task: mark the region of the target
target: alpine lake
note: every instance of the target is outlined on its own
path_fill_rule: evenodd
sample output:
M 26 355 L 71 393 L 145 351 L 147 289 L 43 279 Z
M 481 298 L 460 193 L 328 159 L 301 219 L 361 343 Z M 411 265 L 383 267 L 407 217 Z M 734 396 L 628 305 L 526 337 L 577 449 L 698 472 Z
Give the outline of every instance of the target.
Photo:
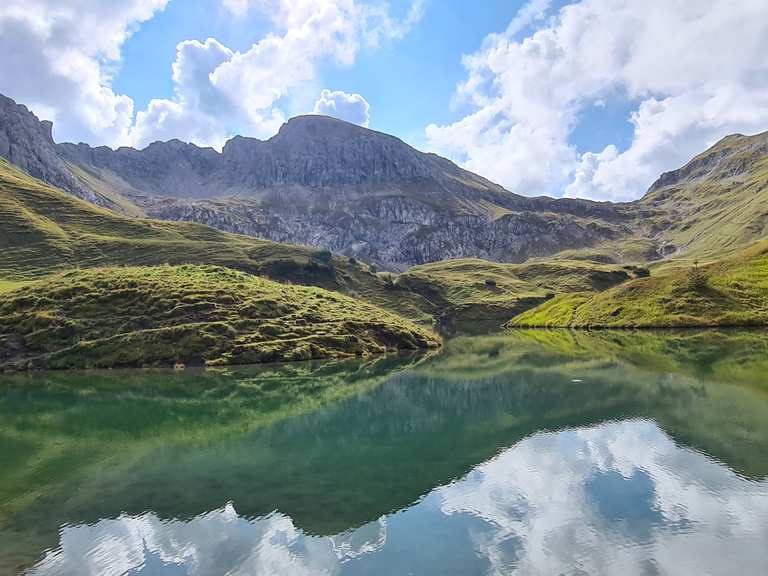
M 607 331 L 521 330 L 496 336 L 453 337 L 440 352 L 337 361 L 175 371 L 157 369 L 0 374 L 0 574 L 63 575 L 540 575 L 747 575 L 768 573 L 768 330 Z

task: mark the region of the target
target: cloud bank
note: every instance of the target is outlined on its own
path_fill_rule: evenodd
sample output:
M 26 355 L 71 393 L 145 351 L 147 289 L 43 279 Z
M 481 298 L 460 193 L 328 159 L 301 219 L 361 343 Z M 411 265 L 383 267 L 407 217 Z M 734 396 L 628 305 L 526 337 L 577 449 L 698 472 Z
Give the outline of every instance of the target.
M 523 9 L 505 33 L 487 36 L 480 50 L 464 58 L 467 77 L 457 88 L 456 99 L 470 107 L 468 114 L 450 125 L 428 125 L 426 132 L 431 146 L 460 160 L 465 166 L 503 184 L 512 191 L 530 195 L 547 194 L 618 200 L 637 198 L 662 171 L 674 168 L 730 132 L 759 132 L 768 128 L 768 21 L 768 5 L 762 0 L 705 0 L 690 2 L 615 0 L 581 0 L 545 17 L 548 2 L 536 0 Z M 578 151 L 570 139 L 584 111 L 598 102 L 612 99 L 636 105 L 629 119 L 634 130 L 631 145 L 624 151 L 611 143 L 602 150 Z M 518 37 L 533 25 L 535 29 L 522 39 Z
M 168 0 L 128 0 L 118 4 L 84 0 L 58 2 L 51 0 L 8 0 L 0 6 L 0 50 L 7 56 L 0 61 L 0 91 L 28 105 L 42 118 L 54 120 L 58 140 L 83 140 L 95 144 L 144 146 L 155 140 L 174 138 L 220 147 L 235 130 L 259 137 L 272 136 L 284 120 L 284 100 L 317 80 L 319 64 L 330 61 L 340 66 L 352 66 L 359 51 L 402 38 L 423 15 L 423 0 L 414 0 L 403 18 L 392 17 L 387 3 L 364 3 L 354 0 L 223 0 L 223 6 L 237 18 L 254 11 L 271 22 L 271 31 L 245 51 L 234 51 L 215 38 L 180 41 L 172 68 L 174 97 L 151 100 L 146 108 L 135 112 L 132 98 L 115 93 L 111 86 L 112 74 L 120 62 L 122 46 L 139 25 L 164 8 Z M 365 122 L 362 96 L 330 93 L 319 106 L 335 106 L 339 114 L 357 114 L 355 121 Z
M 165 7 L 167 0 L 125 0 L 117 3 L 94 0 L 80 0 L 65 2 L 58 0 L 2 0 L 0 6 L 0 91 L 31 107 L 40 117 L 56 121 L 55 130 L 71 139 L 105 143 L 126 142 L 133 120 L 134 106 L 131 98 L 117 93 L 110 87 L 113 71 L 110 64 L 119 60 L 123 44 L 143 21 L 148 20 Z

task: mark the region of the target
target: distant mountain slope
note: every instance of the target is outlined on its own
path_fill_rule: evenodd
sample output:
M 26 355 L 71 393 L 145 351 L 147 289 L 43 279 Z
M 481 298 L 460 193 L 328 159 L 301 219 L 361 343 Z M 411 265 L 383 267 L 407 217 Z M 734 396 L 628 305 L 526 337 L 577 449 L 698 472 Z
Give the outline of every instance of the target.
M 554 293 L 604 289 L 631 278 L 635 273 L 616 265 L 560 261 L 551 263 L 497 264 L 480 260 L 454 260 L 415 267 L 405 274 L 374 273 L 368 264 L 312 247 L 283 244 L 228 233 L 195 223 L 158 221 L 144 218 L 130 218 L 93 205 L 31 177 L 0 158 L 0 294 L 58 271 L 103 267 L 202 264 L 222 266 L 289 283 L 317 286 L 343 293 L 422 323 L 436 323 L 448 331 L 470 328 L 474 331 L 498 329 L 509 318 L 552 297 Z
M 328 117 L 304 116 L 289 120 L 274 137 L 266 141 L 240 137 L 232 138 L 221 152 L 177 141 L 157 142 L 142 150 L 88 146 L 84 144 L 52 144 L 49 123 L 40 123 L 27 109 L 4 99 L 8 119 L 0 118 L 9 140 L 27 142 L 31 150 L 45 150 L 39 157 L 25 149 L 23 155 L 15 147 L 0 154 L 29 172 L 76 195 L 128 215 L 146 215 L 165 220 L 194 221 L 225 230 L 277 241 L 314 245 L 366 260 L 395 271 L 416 264 L 458 257 L 478 257 L 512 262 L 587 246 L 630 234 L 629 215 L 619 206 L 573 199 L 529 198 L 515 194 L 436 155 L 419 152 L 397 138 Z
M 27 108 L 0 94 L 0 158 L 4 158 L 30 175 L 62 189 L 80 198 L 101 206 L 131 215 L 139 215 L 140 211 L 116 192 L 68 162 L 60 156 L 60 152 L 52 137 L 52 123 L 38 120 Z
M 601 203 L 577 199 L 527 198 L 513 193 L 434 154 L 420 152 L 395 137 L 324 116 L 302 116 L 291 119 L 268 141 L 236 137 L 227 142 L 221 153 L 176 140 L 154 143 L 142 150 L 53 143 L 50 122 L 40 122 L 28 109 L 0 96 L 0 155 L 30 173 L 79 197 L 129 216 L 148 216 L 163 220 L 203 223 L 219 229 L 280 242 L 316 246 L 371 262 L 385 269 L 400 271 L 414 265 L 455 258 L 481 258 L 504 263 L 551 257 L 621 264 L 651 262 L 666 258 L 712 260 L 750 245 L 768 233 L 768 135 L 728 136 L 681 168 L 662 175 L 641 200 L 623 204 Z
M 665 255 L 705 259 L 716 259 L 745 247 L 768 234 L 768 132 L 752 136 L 732 135 L 725 138 L 678 170 L 663 174 L 637 204 L 655 211 L 657 215 L 649 221 L 648 235 L 657 241 Z
M 32 278 L 58 270 L 79 266 L 178 263 L 207 263 L 227 265 L 245 270 L 258 271 L 272 261 L 284 259 L 299 262 L 308 262 L 317 250 L 298 246 L 287 246 L 261 240 L 239 237 L 193 223 L 174 223 L 128 218 L 81 200 L 32 178 L 0 158 L 0 274 L 4 277 Z

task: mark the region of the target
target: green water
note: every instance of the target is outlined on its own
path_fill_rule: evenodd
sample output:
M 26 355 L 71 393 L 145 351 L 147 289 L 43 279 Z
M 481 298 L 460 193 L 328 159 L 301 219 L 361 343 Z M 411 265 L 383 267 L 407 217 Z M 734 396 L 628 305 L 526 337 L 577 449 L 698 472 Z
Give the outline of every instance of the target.
M 110 575 L 137 574 L 297 574 L 445 575 L 500 574 L 768 574 L 768 333 L 759 331 L 650 333 L 524 331 L 505 336 L 455 339 L 438 355 L 386 357 L 374 360 L 239 368 L 222 371 L 115 371 L 0 375 L 0 574 Z

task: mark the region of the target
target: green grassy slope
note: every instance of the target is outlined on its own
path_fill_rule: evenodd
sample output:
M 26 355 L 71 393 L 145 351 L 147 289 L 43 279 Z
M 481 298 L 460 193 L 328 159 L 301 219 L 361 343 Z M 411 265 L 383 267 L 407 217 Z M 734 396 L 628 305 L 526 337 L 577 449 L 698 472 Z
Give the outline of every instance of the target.
M 281 281 L 318 286 L 356 296 L 416 320 L 428 322 L 432 319 L 424 312 L 425 304 L 418 295 L 394 291 L 385 278 L 372 273 L 366 266 L 315 248 L 281 244 L 223 232 L 198 224 L 129 218 L 95 206 L 32 178 L 0 158 L 0 292 L 4 284 L 39 278 L 51 273 L 77 267 L 83 268 L 126 265 L 191 264 L 209 264 L 223 266 Z
M 462 259 L 417 266 L 398 276 L 372 273 L 367 265 L 314 248 L 280 244 L 223 232 L 197 224 L 142 219 L 129 205 L 121 207 L 130 218 L 91 205 L 33 179 L 0 159 L 0 294 L 19 283 L 75 267 L 200 264 L 220 265 L 284 282 L 317 286 L 355 297 L 424 324 L 436 323 L 448 332 L 495 330 L 512 317 L 512 326 L 668 326 L 758 324 L 765 322 L 761 248 L 743 249 L 768 233 L 768 133 L 751 137 L 729 136 L 678 170 L 663 175 L 643 199 L 620 207 L 634 216 L 627 235 L 590 248 L 562 252 L 554 257 L 520 264 L 499 264 L 473 259 Z M 710 278 L 707 286 L 690 289 L 690 268 L 699 260 Z M 652 262 L 653 278 L 643 278 L 647 262 Z
M 709 265 L 668 267 L 649 278 L 637 279 L 597 294 L 562 294 L 543 304 L 514 318 L 507 326 L 553 327 L 639 327 L 768 325 L 768 241 L 762 241 L 730 258 Z
M 136 366 L 186 363 L 215 365 L 314 359 L 378 353 L 392 350 L 437 347 L 440 340 L 429 331 L 377 307 L 320 288 L 286 285 L 225 268 L 187 265 L 96 269 L 65 272 L 5 294 L 0 299 L 0 369 Z
M 455 259 L 413 267 L 396 278 L 395 285 L 399 288 L 421 295 L 432 304 L 434 313 L 445 327 L 459 331 L 470 329 L 489 330 L 498 329 L 508 319 L 553 297 L 556 293 L 604 290 L 634 277 L 635 272 L 619 266 L 580 261 L 545 261 L 520 264 L 504 264 L 475 259 Z
M 561 251 L 546 260 L 552 261 L 567 260 L 589 261 L 598 263 L 632 265 L 645 265 L 650 262 L 656 261 L 660 259 L 659 251 L 660 247 L 658 241 L 645 237 L 639 230 L 636 235 L 606 241 L 591 247 Z M 643 219 L 642 214 L 637 217 Z
M 4 161 L 0 163 L 0 282 L 14 283 L 73 268 L 172 264 L 213 264 L 292 283 L 318 286 L 343 293 L 382 307 L 416 321 L 429 324 L 435 321 L 459 329 L 471 327 L 476 330 L 498 329 L 509 318 L 558 292 L 606 288 L 629 278 L 630 274 L 619 267 L 585 262 L 540 262 L 522 265 L 507 265 L 469 259 L 419 266 L 396 278 L 387 274 L 373 274 L 365 264 L 313 248 L 281 244 L 223 232 L 202 225 L 125 217 L 77 199 L 30 177 Z M 486 280 L 495 282 L 495 286 L 485 284 Z
M 288 263 L 307 264 L 317 251 L 302 247 L 282 245 L 220 232 L 202 225 L 130 219 L 80 200 L 32 178 L 0 159 L 0 276 L 9 279 L 29 279 L 65 268 L 128 264 L 137 265 L 151 264 L 206 263 L 233 266 L 252 272 L 258 272 L 274 264 L 289 268 Z
M 768 132 L 751 136 L 735 135 L 727 136 L 680 168 L 662 175 L 642 199 L 618 206 L 619 210 L 631 217 L 632 234 L 615 238 L 590 247 L 563 251 L 554 255 L 550 259 L 588 260 L 597 262 L 629 264 L 659 263 L 676 265 L 691 263 L 695 260 L 713 262 L 742 250 L 768 235 Z
M 647 232 L 671 257 L 704 260 L 715 260 L 744 248 L 768 234 L 768 132 L 752 136 L 732 135 L 725 138 L 678 170 L 663 175 L 636 206 L 656 213 L 646 219 Z

